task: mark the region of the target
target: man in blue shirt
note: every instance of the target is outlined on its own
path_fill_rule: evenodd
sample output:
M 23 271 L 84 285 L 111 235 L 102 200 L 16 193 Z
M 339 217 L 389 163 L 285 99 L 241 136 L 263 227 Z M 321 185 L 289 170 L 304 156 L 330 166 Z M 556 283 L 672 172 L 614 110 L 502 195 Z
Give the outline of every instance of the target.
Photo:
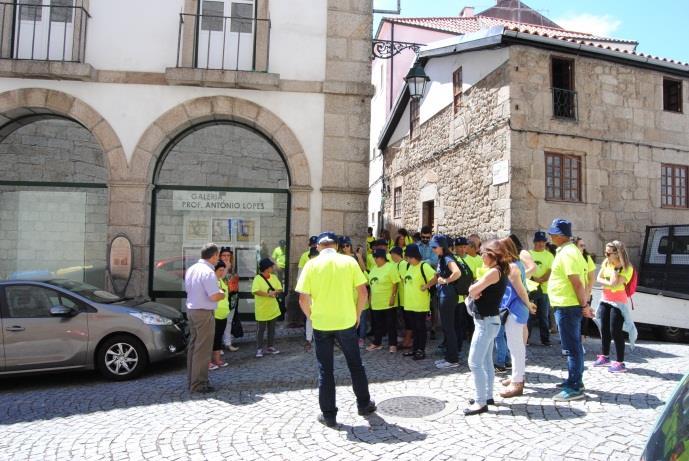
M 429 244 L 432 237 L 432 232 L 430 226 L 423 226 L 420 232 L 421 236 L 421 240 L 418 246 L 423 261 L 428 263 L 434 268 L 436 268 L 438 261 L 438 257 L 433 252 Z

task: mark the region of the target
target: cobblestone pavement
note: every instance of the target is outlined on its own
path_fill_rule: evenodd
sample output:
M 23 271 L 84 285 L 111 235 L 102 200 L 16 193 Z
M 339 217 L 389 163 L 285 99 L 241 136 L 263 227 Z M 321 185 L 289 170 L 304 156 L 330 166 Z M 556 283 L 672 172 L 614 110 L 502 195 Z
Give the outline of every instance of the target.
M 314 354 L 303 352 L 301 339 L 281 337 L 277 343 L 283 354 L 254 359 L 252 343 L 243 343 L 239 352 L 226 354 L 231 366 L 211 373 L 217 392 L 207 396 L 191 396 L 185 389 L 184 360 L 154 366 L 139 380 L 121 383 L 106 382 L 93 372 L 0 379 L 0 459 L 71 460 L 169 459 L 192 460 L 249 459 L 263 460 L 474 459 L 638 459 L 647 435 L 665 400 L 689 365 L 689 345 L 642 341 L 628 359 L 629 373 L 617 376 L 591 366 L 598 340 L 587 340 L 586 400 L 564 403 L 553 403 L 554 385 L 563 379 L 565 363 L 557 347 L 528 347 L 527 368 L 527 390 L 524 396 L 508 400 L 496 398 L 498 406 L 483 415 L 465 418 L 462 413 L 473 387 L 464 351 L 461 368 L 442 371 L 434 369 L 432 357 L 419 363 L 386 351 L 364 352 L 364 358 L 371 383 L 371 393 L 379 405 L 379 412 L 367 419 L 358 417 L 343 356 L 336 354 L 340 427 L 331 430 L 315 422 L 318 413 Z

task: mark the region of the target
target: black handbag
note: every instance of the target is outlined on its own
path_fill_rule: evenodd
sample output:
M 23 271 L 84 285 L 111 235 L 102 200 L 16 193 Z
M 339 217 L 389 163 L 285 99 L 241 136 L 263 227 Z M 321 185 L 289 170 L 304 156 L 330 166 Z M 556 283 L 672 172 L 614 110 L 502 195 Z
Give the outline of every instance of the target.
M 239 318 L 239 314 L 237 311 L 233 317 L 231 325 L 231 335 L 235 338 L 242 338 L 244 335 L 243 327 Z

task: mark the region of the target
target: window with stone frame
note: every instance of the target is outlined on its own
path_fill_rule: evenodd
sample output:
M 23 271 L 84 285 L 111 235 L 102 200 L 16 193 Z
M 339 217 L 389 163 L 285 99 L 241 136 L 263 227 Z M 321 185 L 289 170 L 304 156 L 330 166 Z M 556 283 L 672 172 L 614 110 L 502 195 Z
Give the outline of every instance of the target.
M 462 89 L 463 83 L 462 70 L 461 66 L 453 72 L 453 110 L 455 115 L 458 114 L 461 105 Z
M 418 131 L 420 119 L 419 110 L 419 101 L 411 97 L 410 104 L 410 138 L 412 139 L 418 135 Z
M 575 87 L 574 60 L 566 58 L 556 57 L 551 57 L 551 82 L 553 102 L 553 117 L 570 119 L 577 120 L 576 109 L 577 101 Z
M 574 202 L 582 202 L 582 157 L 575 155 L 545 152 L 545 160 L 546 200 Z
M 402 187 L 395 187 L 393 194 L 393 218 L 400 218 L 402 214 Z
M 669 208 L 689 208 L 687 196 L 689 196 L 689 183 L 687 179 L 689 175 L 689 166 L 683 165 L 661 164 L 661 206 Z
M 663 110 L 668 111 L 682 113 L 682 81 L 668 78 L 663 78 Z

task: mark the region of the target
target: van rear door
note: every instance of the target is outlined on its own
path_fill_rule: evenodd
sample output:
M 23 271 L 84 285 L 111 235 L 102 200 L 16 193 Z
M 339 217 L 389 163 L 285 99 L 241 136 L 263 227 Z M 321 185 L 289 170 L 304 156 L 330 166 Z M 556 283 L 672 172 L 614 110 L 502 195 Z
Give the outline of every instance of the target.
M 639 276 L 639 286 L 662 291 L 689 294 L 689 225 L 671 225 L 669 226 L 651 226 L 647 227 L 642 258 L 641 268 Z

